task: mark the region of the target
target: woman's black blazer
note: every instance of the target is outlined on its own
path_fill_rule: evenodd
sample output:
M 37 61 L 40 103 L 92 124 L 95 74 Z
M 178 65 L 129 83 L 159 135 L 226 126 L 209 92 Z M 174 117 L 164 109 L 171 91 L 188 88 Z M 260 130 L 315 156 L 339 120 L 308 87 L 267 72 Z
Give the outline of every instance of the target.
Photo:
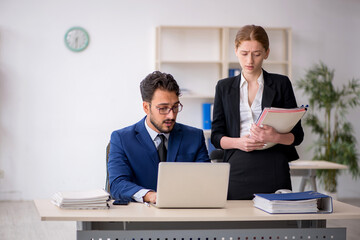
M 213 112 L 212 130 L 211 135 L 211 140 L 215 148 L 221 149 L 220 140 L 223 136 L 232 137 L 240 137 L 240 87 L 241 74 L 237 76 L 224 79 L 218 81 L 216 89 Z M 264 87 L 262 101 L 262 109 L 266 107 L 293 108 L 297 107 L 297 104 L 291 83 L 288 77 L 283 75 L 269 73 L 263 70 L 264 82 Z M 294 135 L 295 138 L 293 144 L 289 146 L 278 144 L 273 147 L 285 153 L 290 161 L 298 159 L 299 157 L 294 146 L 299 145 L 303 140 L 304 134 L 300 121 L 291 131 Z M 225 150 L 224 161 L 228 161 L 229 158 L 234 150 Z

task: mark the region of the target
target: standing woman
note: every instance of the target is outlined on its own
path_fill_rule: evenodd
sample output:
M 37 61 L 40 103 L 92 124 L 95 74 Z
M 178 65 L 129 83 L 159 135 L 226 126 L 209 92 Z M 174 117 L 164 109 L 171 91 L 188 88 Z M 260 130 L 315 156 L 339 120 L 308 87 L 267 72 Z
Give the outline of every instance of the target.
M 303 140 L 304 133 L 300 121 L 289 133 L 283 134 L 279 133 L 273 128 L 266 125 L 258 127 L 254 124 L 264 107 L 292 108 L 297 107 L 296 101 L 290 80 L 287 76 L 269 73 L 262 69 L 263 60 L 270 56 L 269 41 L 266 31 L 260 26 L 248 25 L 243 27 L 238 31 L 235 41 L 235 52 L 242 70 L 240 75 L 221 80 L 217 83 L 214 104 L 211 140 L 214 146 L 225 150 L 224 155 L 224 161 L 231 164 L 228 199 L 232 200 L 247 199 L 252 199 L 254 193 L 272 193 L 279 189 L 292 189 L 288 162 L 299 158 L 295 146 L 300 144 Z M 267 142 L 278 143 L 271 148 L 263 149 Z

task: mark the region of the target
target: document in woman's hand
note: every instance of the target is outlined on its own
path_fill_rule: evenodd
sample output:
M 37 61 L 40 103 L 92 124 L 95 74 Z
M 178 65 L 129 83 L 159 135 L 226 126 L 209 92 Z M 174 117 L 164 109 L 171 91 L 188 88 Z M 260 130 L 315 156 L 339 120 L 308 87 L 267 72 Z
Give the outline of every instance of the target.
M 264 108 L 257 121 L 256 120 L 256 125 L 259 126 L 264 125 L 268 125 L 274 128 L 277 132 L 282 133 L 286 133 L 290 132 L 299 121 L 303 117 L 307 110 L 305 107 L 293 108 L 289 109 L 281 108 L 275 108 Z M 265 149 L 271 147 L 275 145 L 275 143 L 268 142 L 265 147 L 259 150 Z

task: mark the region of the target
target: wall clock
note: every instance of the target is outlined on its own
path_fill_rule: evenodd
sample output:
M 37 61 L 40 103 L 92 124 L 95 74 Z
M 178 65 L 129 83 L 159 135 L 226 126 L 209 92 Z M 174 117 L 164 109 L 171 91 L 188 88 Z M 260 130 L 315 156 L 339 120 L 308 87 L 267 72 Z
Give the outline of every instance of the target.
M 77 52 L 83 51 L 88 45 L 89 43 L 89 36 L 86 30 L 80 27 L 71 27 L 66 33 L 64 39 L 66 47 L 72 51 Z

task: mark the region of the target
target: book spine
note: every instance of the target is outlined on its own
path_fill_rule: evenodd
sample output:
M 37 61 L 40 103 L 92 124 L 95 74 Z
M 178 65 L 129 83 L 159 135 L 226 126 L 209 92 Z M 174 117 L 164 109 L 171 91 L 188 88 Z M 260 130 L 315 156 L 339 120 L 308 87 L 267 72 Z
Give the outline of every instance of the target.
M 202 107 L 203 119 L 203 129 L 207 129 L 205 130 L 211 129 L 211 107 L 212 103 L 203 103 Z
M 235 68 L 231 68 L 230 70 L 229 68 L 229 77 L 231 77 L 236 76 L 240 74 L 241 70 L 237 68 L 233 69 Z
M 269 108 L 264 108 L 261 114 L 256 122 L 256 125 L 259 126 L 260 126 L 265 118 L 266 115 L 269 110 Z

